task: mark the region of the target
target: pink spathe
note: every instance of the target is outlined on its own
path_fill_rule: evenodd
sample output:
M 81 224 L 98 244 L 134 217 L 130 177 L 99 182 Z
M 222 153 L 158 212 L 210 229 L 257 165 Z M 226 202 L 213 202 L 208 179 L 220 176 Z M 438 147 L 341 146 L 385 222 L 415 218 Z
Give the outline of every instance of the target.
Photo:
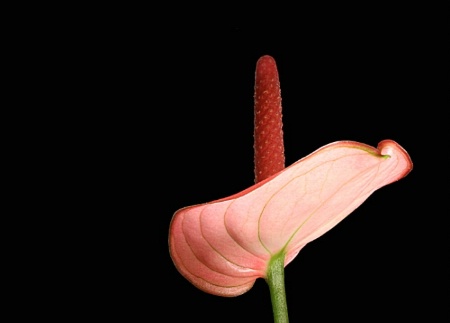
M 309 242 L 319 237 L 335 226 L 360 205 L 377 189 L 401 179 L 411 171 L 413 166 L 409 155 L 402 147 L 392 140 L 384 140 L 375 148 L 358 142 L 346 141 L 335 142 L 320 148 L 311 154 L 286 168 L 245 190 L 232 196 L 208 203 L 183 208 L 174 213 L 169 232 L 169 245 L 170 253 L 176 267 L 182 275 L 198 288 L 208 293 L 223 296 L 235 296 L 243 294 L 251 288 L 257 278 L 265 278 L 267 267 L 272 256 L 280 252 L 286 253 L 285 266 L 291 262 L 302 248 Z

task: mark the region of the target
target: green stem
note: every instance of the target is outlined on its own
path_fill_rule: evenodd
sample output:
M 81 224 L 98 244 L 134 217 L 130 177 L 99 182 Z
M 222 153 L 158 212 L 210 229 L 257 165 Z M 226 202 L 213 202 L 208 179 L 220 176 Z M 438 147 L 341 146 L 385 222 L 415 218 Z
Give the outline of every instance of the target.
M 273 256 L 269 264 L 267 274 L 266 281 L 269 287 L 270 291 L 274 320 L 275 323 L 287 323 L 289 322 L 287 306 L 285 289 L 284 278 L 284 263 L 285 255 L 284 251 L 283 251 Z

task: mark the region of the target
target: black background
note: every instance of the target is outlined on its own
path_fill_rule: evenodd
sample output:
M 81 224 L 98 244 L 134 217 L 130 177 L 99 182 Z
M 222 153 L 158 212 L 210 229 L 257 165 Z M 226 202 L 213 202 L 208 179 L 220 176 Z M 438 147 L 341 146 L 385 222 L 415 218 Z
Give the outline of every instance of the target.
M 157 25 L 133 10 L 130 17 L 104 20 L 84 35 L 71 53 L 70 71 L 79 82 L 69 91 L 77 124 L 70 144 L 79 154 L 73 154 L 76 166 L 71 176 L 74 185 L 83 184 L 83 190 L 73 195 L 79 216 L 75 222 L 83 229 L 67 255 L 74 258 L 68 267 L 75 272 L 60 290 L 76 295 L 66 315 L 82 316 L 90 310 L 96 318 L 112 317 L 126 321 L 261 322 L 273 322 L 268 288 L 261 278 L 247 294 L 232 298 L 212 296 L 197 289 L 180 275 L 173 264 L 168 251 L 168 230 L 173 213 L 181 207 L 209 201 L 236 193 L 253 185 L 253 86 L 256 60 L 263 55 L 272 55 L 277 63 L 281 83 L 286 161 L 289 165 L 324 145 L 339 140 L 353 140 L 375 146 L 383 139 L 395 140 L 408 151 L 414 164 L 412 172 L 402 180 L 380 189 L 335 228 L 306 246 L 285 270 L 287 298 L 291 322 L 318 322 L 332 319 L 353 322 L 392 319 L 396 320 L 438 317 L 442 309 L 439 296 L 447 285 L 441 280 L 444 235 L 437 232 L 449 208 L 434 206 L 441 201 L 433 172 L 448 158 L 448 153 L 433 147 L 444 134 L 440 112 L 447 107 L 435 99 L 443 93 L 444 83 L 436 78 L 446 67 L 432 58 L 442 54 L 442 41 L 430 38 L 419 22 L 402 15 L 382 12 L 376 15 L 340 15 L 330 19 L 317 13 L 306 22 L 302 20 L 287 27 L 277 27 L 264 20 L 255 28 L 231 23 L 222 27 Z

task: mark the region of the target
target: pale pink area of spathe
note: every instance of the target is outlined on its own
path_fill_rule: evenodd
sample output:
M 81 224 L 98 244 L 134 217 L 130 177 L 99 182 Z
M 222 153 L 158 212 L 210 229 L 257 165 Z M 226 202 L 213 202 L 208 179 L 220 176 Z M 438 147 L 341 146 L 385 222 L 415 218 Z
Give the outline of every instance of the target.
M 182 275 L 198 288 L 212 294 L 224 296 L 238 296 L 251 288 L 257 278 L 264 278 L 269 261 L 273 255 L 283 250 L 286 254 L 285 265 L 289 263 L 307 243 L 317 238 L 332 228 L 366 200 L 372 192 L 407 175 L 412 170 L 412 162 L 406 151 L 394 141 L 386 140 L 379 143 L 378 149 L 361 143 L 348 141 L 336 142 L 323 147 L 271 177 L 233 196 L 208 203 L 188 207 L 178 210 L 174 215 L 170 226 L 169 239 L 170 253 L 175 265 Z

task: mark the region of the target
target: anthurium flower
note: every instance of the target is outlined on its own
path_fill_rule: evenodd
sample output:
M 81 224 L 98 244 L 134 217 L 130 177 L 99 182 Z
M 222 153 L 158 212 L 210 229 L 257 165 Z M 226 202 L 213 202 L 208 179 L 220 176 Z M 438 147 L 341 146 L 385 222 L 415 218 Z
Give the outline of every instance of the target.
M 284 149 L 282 140 L 281 107 L 278 74 L 274 60 L 268 55 L 258 60 L 255 87 L 255 184 L 239 193 L 211 202 L 182 208 L 173 215 L 169 231 L 169 248 L 174 264 L 181 274 L 194 285 L 205 292 L 222 296 L 238 296 L 249 290 L 258 278 L 269 279 L 273 261 L 281 259 L 282 268 L 290 263 L 305 245 L 329 231 L 360 205 L 376 190 L 406 176 L 412 170 L 412 162 L 407 152 L 393 140 L 383 140 L 376 147 L 353 141 L 339 141 L 325 145 L 288 167 L 284 168 Z M 287 318 L 287 313 L 283 317 L 284 322 Z
M 224 296 L 237 296 L 249 290 L 257 278 L 265 278 L 268 265 L 272 257 L 281 252 L 285 253 L 285 266 L 290 263 L 302 248 L 309 242 L 317 238 L 332 228 L 365 201 L 374 191 L 403 177 L 410 171 L 412 165 L 408 155 L 403 148 L 393 141 L 385 139 L 375 148 L 358 142 L 344 141 L 332 143 L 321 148 L 278 173 L 233 196 L 208 203 L 187 207 L 176 212 L 171 223 L 170 234 L 170 250 L 174 263 L 182 275 L 201 290 L 212 294 Z

